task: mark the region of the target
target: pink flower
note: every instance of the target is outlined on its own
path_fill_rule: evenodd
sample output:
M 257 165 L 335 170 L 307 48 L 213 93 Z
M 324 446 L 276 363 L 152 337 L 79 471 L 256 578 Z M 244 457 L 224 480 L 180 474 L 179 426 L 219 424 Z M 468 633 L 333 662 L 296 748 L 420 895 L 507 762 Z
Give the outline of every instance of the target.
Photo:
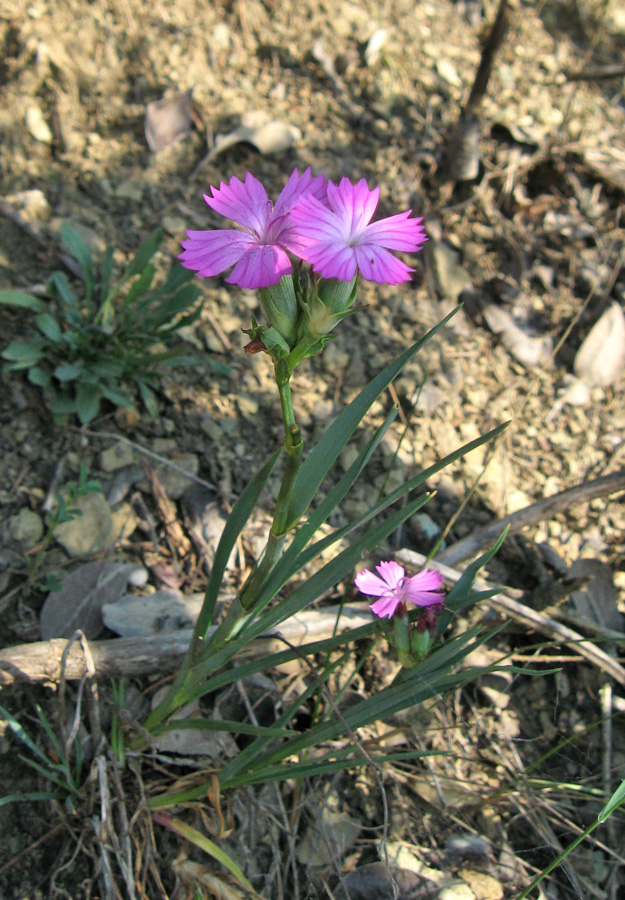
M 410 280 L 410 274 L 414 270 L 392 255 L 391 250 L 416 252 L 426 240 L 421 218 L 410 218 L 411 210 L 371 223 L 371 219 L 378 204 L 379 188 L 370 191 L 364 178 L 354 185 L 346 177 L 337 186 L 329 181 L 327 185 L 327 206 L 311 193 L 300 199 L 290 215 L 296 227 L 295 242 L 290 249 L 312 265 L 314 270 L 326 279 L 335 278 L 341 281 L 350 281 L 358 270 L 366 281 L 394 284 Z
M 243 231 L 224 229 L 209 231 L 187 231 L 188 240 L 182 242 L 183 252 L 179 257 L 183 266 L 196 272 L 203 277 L 213 277 L 234 266 L 227 282 L 251 289 L 267 287 L 278 283 L 282 277 L 292 272 L 292 263 L 286 251 L 288 244 L 297 242 L 290 237 L 293 227 L 290 214 L 293 207 L 298 200 L 309 193 L 316 198 L 325 198 L 325 177 L 321 175 L 313 178 L 309 167 L 301 176 L 294 170 L 274 206 L 268 197 L 264 187 L 250 172 L 246 173 L 244 182 L 233 176 L 227 185 L 222 182 L 218 188 L 211 187 L 212 196 L 204 195 L 205 201 L 212 209 L 242 226 Z
M 421 607 L 430 607 L 442 604 L 444 594 L 440 592 L 443 581 L 442 575 L 438 572 L 425 568 L 415 576 L 405 577 L 405 569 L 395 561 L 382 562 L 376 568 L 380 578 L 367 569 L 358 574 L 355 579 L 355 586 L 364 594 L 381 598 L 370 605 L 372 612 L 381 618 L 393 616 L 398 607 L 409 603 Z

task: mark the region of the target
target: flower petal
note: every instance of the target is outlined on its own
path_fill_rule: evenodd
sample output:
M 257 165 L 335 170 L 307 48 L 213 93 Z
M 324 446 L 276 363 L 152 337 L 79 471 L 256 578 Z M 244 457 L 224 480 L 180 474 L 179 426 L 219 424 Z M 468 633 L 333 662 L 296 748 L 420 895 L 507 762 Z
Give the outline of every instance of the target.
M 394 561 L 381 561 L 376 568 L 380 576 L 386 583 L 390 590 L 401 590 L 401 586 L 405 575 L 405 571 L 403 567 Z
M 187 231 L 188 240 L 182 242 L 183 252 L 178 257 L 185 268 L 195 271 L 203 277 L 210 277 L 220 274 L 234 264 L 258 242 L 247 233 L 231 230 L 216 230 L 214 231 Z
M 441 591 L 443 580 L 443 576 L 438 572 L 426 568 L 414 576 L 405 579 L 403 587 L 404 594 L 406 601 L 418 606 L 426 607 L 442 603 L 444 594 Z
M 306 195 L 311 195 L 321 199 L 326 197 L 326 178 L 322 175 L 312 178 L 310 166 L 300 177 L 298 169 L 293 171 L 287 183 L 276 200 L 272 217 L 284 216 L 291 211 L 299 199 Z
M 374 214 L 379 198 L 379 188 L 370 191 L 364 178 L 354 185 L 345 176 L 337 186 L 329 182 L 327 188 L 329 204 L 341 221 L 346 239 L 350 241 L 362 233 Z
M 357 574 L 354 580 L 356 586 L 361 593 L 370 596 L 376 596 L 381 597 L 388 594 L 389 588 L 388 584 L 369 570 L 365 570 Z
M 353 248 L 355 259 L 362 277 L 366 280 L 381 284 L 385 283 L 394 284 L 410 280 L 410 275 L 414 270 L 395 257 L 387 250 L 381 247 L 370 245 L 360 245 Z
M 212 196 L 204 195 L 205 201 L 213 210 L 262 236 L 272 209 L 272 205 L 261 182 L 248 172 L 243 183 L 233 175 L 228 184 L 222 182 L 219 188 L 211 187 Z
M 427 240 L 422 223 L 423 219 L 419 217 L 410 219 L 411 211 L 409 210 L 402 213 L 382 219 L 368 225 L 365 230 L 361 243 L 363 246 L 373 244 L 397 251 L 416 252 Z
M 236 284 L 241 288 L 254 289 L 271 286 L 278 283 L 282 277 L 292 272 L 292 264 L 286 252 L 276 245 L 250 244 L 245 253 L 241 256 L 226 282 Z
M 401 601 L 396 597 L 393 596 L 389 597 L 384 597 L 376 601 L 372 604 L 370 606 L 371 611 L 380 618 L 388 617 L 390 619 L 395 612 Z

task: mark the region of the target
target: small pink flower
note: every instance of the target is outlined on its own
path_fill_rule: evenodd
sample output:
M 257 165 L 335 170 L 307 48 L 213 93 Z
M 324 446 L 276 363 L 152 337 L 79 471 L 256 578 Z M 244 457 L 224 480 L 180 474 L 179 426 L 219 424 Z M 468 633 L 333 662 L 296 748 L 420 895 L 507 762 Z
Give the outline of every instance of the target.
M 388 251 L 416 252 L 426 240 L 421 218 L 410 218 L 411 210 L 370 223 L 378 203 L 379 188 L 370 191 L 364 178 L 354 185 L 345 177 L 337 186 L 329 181 L 327 185 L 327 199 L 322 202 L 314 195 L 308 194 L 300 199 L 290 214 L 295 227 L 295 241 L 290 248 L 313 266 L 314 271 L 326 279 L 335 278 L 341 281 L 351 281 L 358 270 L 365 280 L 381 283 L 395 284 L 410 280 L 410 273 L 414 271 Z
M 405 569 L 395 561 L 382 561 L 376 568 L 380 578 L 367 569 L 358 574 L 355 579 L 355 584 L 359 591 L 369 596 L 380 597 L 370 607 L 373 613 L 381 618 L 391 618 L 399 607 L 408 603 L 421 607 L 430 607 L 442 604 L 444 594 L 440 591 L 443 581 L 442 575 L 438 572 L 425 568 L 415 576 L 405 577 Z
M 323 175 L 313 178 L 309 167 L 301 176 L 294 170 L 274 206 L 268 197 L 264 187 L 250 172 L 246 173 L 244 182 L 233 176 L 227 185 L 222 182 L 218 188 L 211 187 L 212 196 L 204 195 L 205 202 L 215 211 L 239 224 L 244 230 L 221 229 L 210 231 L 187 231 L 188 240 L 182 242 L 183 252 L 179 257 L 183 266 L 196 272 L 203 277 L 213 277 L 234 266 L 227 282 L 251 289 L 267 287 L 278 283 L 283 276 L 292 273 L 292 263 L 286 251 L 288 245 L 296 242 L 291 235 L 293 228 L 290 213 L 296 202 L 309 193 L 316 198 L 325 199 L 326 181 Z

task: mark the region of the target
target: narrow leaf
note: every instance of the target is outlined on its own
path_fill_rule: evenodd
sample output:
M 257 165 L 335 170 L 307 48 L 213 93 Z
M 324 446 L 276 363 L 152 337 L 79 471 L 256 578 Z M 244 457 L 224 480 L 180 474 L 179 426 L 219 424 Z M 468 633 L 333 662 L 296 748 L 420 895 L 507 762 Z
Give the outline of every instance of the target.
M 164 232 L 162 228 L 158 228 L 150 235 L 146 241 L 142 244 L 122 275 L 121 282 L 122 283 L 142 272 L 157 251 L 164 237 Z
M 302 466 L 299 472 L 288 517 L 289 527 L 298 521 L 305 512 L 323 480 L 326 476 L 360 422 L 371 406 L 380 395 L 399 374 L 407 363 L 424 345 L 428 343 L 456 312 L 455 309 L 436 326 L 402 354 L 371 381 L 327 429 L 321 437 Z
M 37 316 L 37 325 L 44 336 L 54 343 L 58 343 L 61 338 L 62 331 L 56 319 L 48 313 L 43 313 Z
M 12 290 L 2 290 L 0 293 L 0 304 L 16 307 L 28 309 L 34 312 L 43 312 L 45 309 L 45 304 L 39 299 L 22 291 Z
M 91 299 L 94 285 L 94 275 L 91 249 L 78 230 L 68 223 L 61 224 L 61 238 L 64 246 L 75 258 L 79 265 L 85 280 L 85 287 L 88 303 Z

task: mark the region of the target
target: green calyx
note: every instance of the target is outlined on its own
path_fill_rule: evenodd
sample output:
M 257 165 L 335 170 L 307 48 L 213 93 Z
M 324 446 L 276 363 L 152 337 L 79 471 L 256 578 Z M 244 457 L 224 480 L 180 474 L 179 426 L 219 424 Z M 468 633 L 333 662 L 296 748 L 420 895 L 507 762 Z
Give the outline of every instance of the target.
M 349 282 L 342 282 L 335 279 L 321 280 L 310 284 L 306 299 L 301 301 L 306 317 L 305 326 L 308 337 L 314 339 L 322 338 L 335 328 L 341 320 L 354 311 L 354 304 L 357 293 L 357 275 Z
M 287 344 L 289 350 L 296 344 L 300 312 L 292 276 L 287 274 L 276 284 L 266 288 L 260 288 L 258 292 L 262 309 L 269 324 Z

